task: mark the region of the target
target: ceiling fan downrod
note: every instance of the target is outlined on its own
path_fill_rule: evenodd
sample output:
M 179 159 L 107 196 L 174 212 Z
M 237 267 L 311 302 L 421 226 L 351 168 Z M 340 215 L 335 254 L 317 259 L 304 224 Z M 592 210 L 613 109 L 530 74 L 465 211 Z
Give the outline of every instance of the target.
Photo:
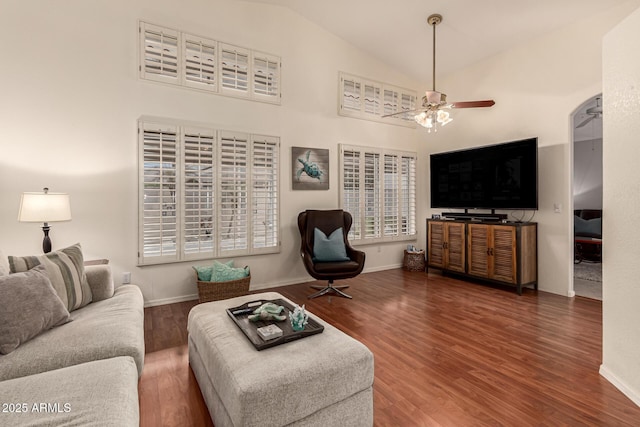
M 436 26 L 442 22 L 442 15 L 438 14 L 433 14 L 428 17 L 427 21 L 429 25 L 433 26 L 433 45 L 432 78 L 432 90 L 436 92 Z

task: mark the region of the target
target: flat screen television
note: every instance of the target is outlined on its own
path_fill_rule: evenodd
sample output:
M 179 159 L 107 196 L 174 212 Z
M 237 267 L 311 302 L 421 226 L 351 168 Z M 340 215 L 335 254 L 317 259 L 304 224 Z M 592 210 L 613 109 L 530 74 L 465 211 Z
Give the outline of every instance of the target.
M 499 144 L 456 151 L 430 154 L 430 190 L 432 208 L 502 209 L 538 210 L 537 147 L 537 137 Z

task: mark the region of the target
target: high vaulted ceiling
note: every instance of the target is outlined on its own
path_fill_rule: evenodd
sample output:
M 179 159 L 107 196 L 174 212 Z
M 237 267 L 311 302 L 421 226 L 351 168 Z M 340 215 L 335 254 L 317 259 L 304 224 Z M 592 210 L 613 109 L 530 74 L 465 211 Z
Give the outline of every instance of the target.
M 249 0 L 256 2 L 278 5 L 289 8 L 341 38 L 430 87 L 432 76 L 432 29 L 427 23 L 427 17 L 435 12 L 443 15 L 443 21 L 437 28 L 437 78 L 539 36 L 623 3 L 628 0 Z

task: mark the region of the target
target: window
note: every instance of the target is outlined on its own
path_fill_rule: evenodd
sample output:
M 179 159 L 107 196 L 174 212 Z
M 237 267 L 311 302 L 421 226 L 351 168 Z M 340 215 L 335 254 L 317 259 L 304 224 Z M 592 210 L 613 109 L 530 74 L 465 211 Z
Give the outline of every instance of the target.
M 416 92 L 386 84 L 372 81 L 340 72 L 339 77 L 339 115 L 401 125 L 411 127 L 415 127 L 414 115 L 408 112 L 416 109 Z M 391 117 L 381 117 L 385 115 L 395 113 L 407 110 L 408 113 Z
M 348 237 L 353 243 L 364 243 L 386 241 L 416 239 L 416 168 L 417 154 L 413 153 L 364 147 L 341 145 L 340 150 L 341 207 L 353 215 L 353 224 Z
M 139 124 L 139 265 L 199 259 L 279 252 L 279 139 L 275 137 L 189 126 L 156 119 L 140 119 Z
M 154 25 L 140 21 L 140 77 L 147 80 L 167 83 L 229 96 L 277 104 L 281 101 L 281 83 L 280 79 L 281 59 L 276 56 Z

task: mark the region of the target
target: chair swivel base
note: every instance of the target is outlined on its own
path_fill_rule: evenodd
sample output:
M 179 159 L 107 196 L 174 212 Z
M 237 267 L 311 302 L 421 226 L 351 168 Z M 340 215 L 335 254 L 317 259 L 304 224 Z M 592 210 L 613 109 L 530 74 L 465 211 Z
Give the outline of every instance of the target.
M 308 299 L 311 299 L 328 294 L 330 292 L 335 292 L 339 296 L 351 299 L 353 297 L 341 291 L 341 289 L 348 288 L 348 285 L 334 286 L 330 281 L 327 286 L 315 285 L 310 285 L 311 288 L 315 289 L 319 289 L 319 291 L 313 294 L 308 296 Z

